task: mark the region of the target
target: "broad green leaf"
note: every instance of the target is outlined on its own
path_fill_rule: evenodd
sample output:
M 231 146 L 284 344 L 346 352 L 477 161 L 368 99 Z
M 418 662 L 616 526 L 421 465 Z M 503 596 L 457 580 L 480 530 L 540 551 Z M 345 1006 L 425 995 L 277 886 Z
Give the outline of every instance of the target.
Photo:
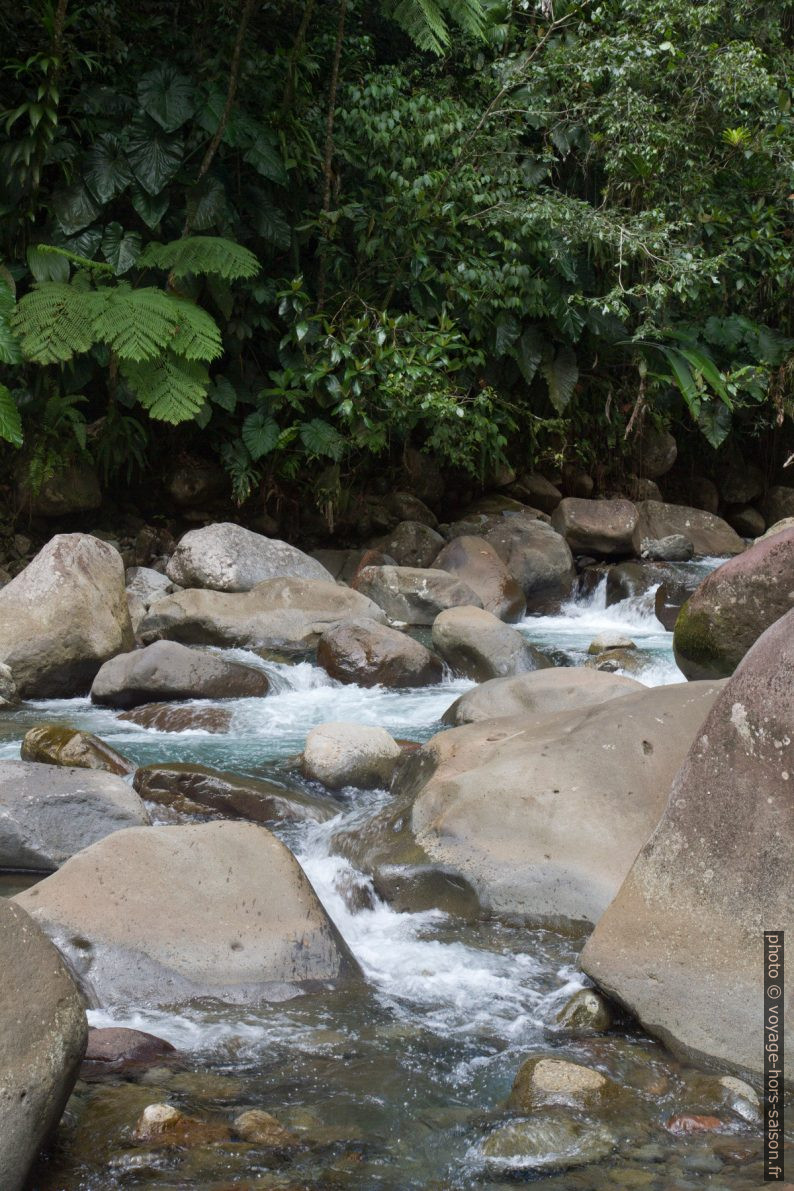
M 518 321 L 515 316 L 503 311 L 497 317 L 494 334 L 494 341 L 495 353 L 498 358 L 506 355 L 518 337 L 520 328 Z
M 700 394 L 691 372 L 688 362 L 677 349 L 663 347 L 662 350 L 669 363 L 673 373 L 674 380 L 692 413 L 697 418 L 700 408 Z
M 20 414 L 13 396 L 9 389 L 0 383 L 0 438 L 17 447 L 21 447 L 23 440 L 21 420 Z
M 541 369 L 546 380 L 550 399 L 557 412 L 562 413 L 569 403 L 574 391 L 579 376 L 578 367 L 575 354 L 569 346 L 565 345 L 559 349 L 554 358 L 545 360 L 541 365 Z
M 11 329 L 10 320 L 15 307 L 15 299 L 11 290 L 2 278 L 0 278 L 0 363 L 9 364 L 16 364 L 22 359 L 20 346 Z
M 529 328 L 523 332 L 515 346 L 513 354 L 525 381 L 529 386 L 534 378 L 541 361 L 543 350 L 543 340 L 539 331 L 535 328 Z
M 84 156 L 83 176 L 91 191 L 101 203 L 106 203 L 124 190 L 132 179 L 132 173 L 117 135 L 107 133 L 99 136 Z
M 732 404 L 722 376 L 711 358 L 702 352 L 681 347 L 677 349 L 695 371 L 700 373 L 707 382 L 729 408 Z
M 288 180 L 280 150 L 276 137 L 264 130 L 256 139 L 253 144 L 244 154 L 244 161 L 251 165 L 263 177 L 270 181 L 280 185 L 286 185 Z
M 175 176 L 183 160 L 184 149 L 181 137 L 165 132 L 161 126 L 147 116 L 141 115 L 133 120 L 127 130 L 127 155 L 136 179 L 149 195 L 158 195 Z
M 313 419 L 300 427 L 300 438 L 309 454 L 328 457 L 336 461 L 340 460 L 344 453 L 346 444 L 341 434 L 331 425 L 320 419 Z
M 274 248 L 278 250 L 285 250 L 290 247 L 291 239 L 291 231 L 289 223 L 282 212 L 269 204 L 264 196 L 262 202 L 254 212 L 254 225 L 260 236 Z
M 68 236 L 80 231 L 94 221 L 99 212 L 101 205 L 83 184 L 77 184 L 55 194 L 52 199 L 52 208 L 58 223 L 64 234 Z
M 151 195 L 135 182 L 131 194 L 132 206 L 145 224 L 152 230 L 159 225 L 169 206 L 169 199 L 166 192 L 155 196 Z
M 138 99 L 143 111 L 160 125 L 163 130 L 169 133 L 175 131 L 184 125 L 194 113 L 196 108 L 195 90 L 190 80 L 166 63 L 161 63 L 139 80 L 137 89 Z
M 102 254 L 107 262 L 112 265 L 116 275 L 122 275 L 134 265 L 141 251 L 141 236 L 135 232 L 125 232 L 119 223 L 113 222 L 106 227 L 101 244 Z
M 199 232 L 218 227 L 224 222 L 228 215 L 228 209 L 225 190 L 219 179 L 207 176 L 199 185 L 192 188 L 187 196 L 187 210 L 191 228 Z
M 243 424 L 241 434 L 242 439 L 253 461 L 257 461 L 265 455 L 273 451 L 279 443 L 280 430 L 274 419 L 266 415 L 259 410 L 247 416 Z
M 221 375 L 215 378 L 209 390 L 209 398 L 212 402 L 228 412 L 233 413 L 237 404 L 237 394 L 232 384 L 226 377 Z
M 711 446 L 716 449 L 725 441 L 731 432 L 732 422 L 732 416 L 729 408 L 721 401 L 708 400 L 702 402 L 697 418 L 699 428 Z

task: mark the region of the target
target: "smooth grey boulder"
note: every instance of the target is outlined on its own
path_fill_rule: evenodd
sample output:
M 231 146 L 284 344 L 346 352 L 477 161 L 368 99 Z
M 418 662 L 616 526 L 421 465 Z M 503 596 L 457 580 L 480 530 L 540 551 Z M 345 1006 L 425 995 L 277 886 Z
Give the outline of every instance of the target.
M 35 919 L 63 953 L 91 1006 L 175 1006 L 205 996 L 228 1004 L 254 1004 L 286 998 L 323 983 L 360 977 L 359 968 L 291 852 L 263 826 L 237 821 L 223 821 L 191 826 L 135 828 L 119 831 L 73 857 L 61 870 L 13 899 Z
M 11 706 L 18 702 L 17 688 L 10 667 L 0 662 L 0 709 L 4 706 Z
M 601 919 L 582 953 L 582 967 L 606 992 L 631 1010 L 647 1028 L 686 1060 L 710 1063 L 744 1077 L 761 1077 L 764 1053 L 759 1037 L 764 931 L 794 932 L 791 874 L 794 870 L 794 756 L 794 609 L 768 628 L 746 656 L 702 724 L 675 779 L 661 822 L 640 852 L 618 894 Z M 794 998 L 789 981 L 784 1010 L 786 1020 L 792 1021 Z
M 124 780 L 115 774 L 80 768 L 64 768 L 42 763 L 19 761 L 0 761 L 0 867 L 51 872 L 80 850 L 121 829 L 146 825 L 150 819 L 141 800 Z
M 9 901 L 0 898 L 0 1023 L 0 1164 L 3 1191 L 22 1191 L 39 1151 L 57 1125 L 73 1087 L 86 1046 L 88 1029 L 83 1001 L 58 951 L 23 909 Z
M 433 624 L 432 639 L 434 647 L 455 673 L 480 682 L 541 669 L 552 664 L 550 660 L 515 629 L 484 609 L 466 606 L 447 610 L 439 614 Z
M 623 499 L 607 500 L 595 500 L 572 497 L 566 497 L 557 507 L 552 515 L 552 527 L 564 537 L 573 553 L 609 557 L 632 555 L 636 552 L 636 536 L 638 524 L 637 508 L 632 502 Z M 647 533 L 643 537 L 660 537 L 666 535 Z
M 564 538 L 544 521 L 523 514 L 503 517 L 486 532 L 485 539 L 492 546 L 524 593 L 527 612 L 555 612 L 571 594 L 575 573 L 571 551 Z
M 524 616 L 526 609 L 526 599 L 521 588 L 491 543 L 480 537 L 472 535 L 463 535 L 454 539 L 439 552 L 433 563 L 433 568 L 447 571 L 471 588 L 481 600 L 483 608 L 503 621 L 514 623 Z
M 186 644 L 233 646 L 257 650 L 274 650 L 291 654 L 312 651 L 323 632 L 331 626 L 351 619 L 366 618 L 383 623 L 386 618 L 381 608 L 366 596 L 332 582 L 296 579 L 275 579 L 259 584 L 249 592 L 229 593 L 196 589 L 177 593 L 153 604 L 139 628 L 140 639 L 148 643 L 158 639 L 176 640 Z
M 128 597 L 135 597 L 146 608 L 166 595 L 173 593 L 180 588 L 170 580 L 168 576 L 150 567 L 137 566 L 127 568 L 125 575 L 126 590 Z
M 675 624 L 673 643 L 676 662 L 687 678 L 721 678 L 731 674 L 762 632 L 794 606 L 794 527 L 755 543 L 740 555 L 727 561 L 707 576 L 682 607 Z
M 350 786 L 365 789 L 388 787 L 397 762 L 401 755 L 400 745 L 381 727 L 342 722 L 329 722 L 315 727 L 308 733 L 301 760 L 301 768 L 306 777 L 320 782 L 332 790 Z
M 444 545 L 444 539 L 434 528 L 417 521 L 401 521 L 392 531 L 373 542 L 372 547 L 393 559 L 395 564 L 401 566 L 425 568 L 433 565 L 433 560 Z
M 225 592 L 246 592 L 265 580 L 284 578 L 332 581 L 332 577 L 322 564 L 286 542 L 265 537 L 234 523 L 218 523 L 187 532 L 180 541 L 166 568 L 167 577 L 183 588 L 205 588 Z
M 731 556 L 741 553 L 745 548 L 745 543 L 728 523 L 718 516 L 700 509 L 655 501 L 640 501 L 636 507 L 639 518 L 637 532 L 639 540 L 650 539 L 656 540 L 675 535 L 682 535 L 691 542 L 696 555 L 715 557 Z
M 473 723 L 438 734 L 399 771 L 392 788 L 396 798 L 364 824 L 334 834 L 334 847 L 379 881 L 381 873 L 401 864 L 440 869 L 466 883 L 476 893 L 482 912 L 520 916 L 554 928 L 597 922 L 663 813 L 672 780 L 699 727 L 714 702 L 721 684 L 693 683 L 639 690 L 606 703 L 545 716 L 520 715 Z
M 642 684 L 630 678 L 586 669 L 582 667 L 554 667 L 506 678 L 494 678 L 463 694 L 447 709 L 442 718 L 444 724 L 455 726 L 506 716 L 526 715 L 536 717 L 592 706 L 645 689 Z
M 462 605 L 482 606 L 480 598 L 468 585 L 443 570 L 390 566 L 365 566 L 358 573 L 354 581 L 356 591 L 372 600 L 391 621 L 413 625 L 431 625 L 439 613 L 447 608 Z
M 69 697 L 86 692 L 102 663 L 117 653 L 132 648 L 134 641 L 124 587 L 124 568 L 120 554 L 111 546 L 88 534 L 63 534 L 55 536 L 20 574 L 0 590 L 0 661 L 9 667 L 21 698 Z
M 694 554 L 694 548 L 690 539 L 683 534 L 673 534 L 660 539 L 654 539 L 646 538 L 642 540 L 640 553 L 642 558 L 651 561 L 685 562 L 691 560 Z
M 241 698 L 267 695 L 270 683 L 263 670 L 231 661 L 211 652 L 189 648 L 176 642 L 163 640 L 151 644 L 140 650 L 118 655 L 104 664 L 94 680 L 91 690 L 91 700 L 97 704 L 125 709 L 152 702 L 200 698 Z
M 394 688 L 417 687 L 439 683 L 443 677 L 443 665 L 440 659 L 419 642 L 404 633 L 373 621 L 361 619 L 347 621 L 331 627 L 320 637 L 317 647 L 317 662 L 334 679 L 346 684 L 352 683 L 366 687 L 381 685 Z
M 758 540 L 765 540 L 785 530 L 794 528 L 794 516 L 783 518 L 768 527 Z

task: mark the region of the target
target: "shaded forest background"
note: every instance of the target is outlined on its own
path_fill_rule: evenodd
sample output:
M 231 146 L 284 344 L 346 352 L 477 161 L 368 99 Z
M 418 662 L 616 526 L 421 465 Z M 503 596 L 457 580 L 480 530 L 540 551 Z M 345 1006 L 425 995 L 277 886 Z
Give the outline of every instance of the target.
M 792 81 L 794 4 L 725 0 L 609 0 L 581 3 L 486 0 L 312 0 L 58 3 L 2 6 L 0 21 L 0 466 L 9 502 L 21 510 L 54 477 L 96 470 L 107 500 L 153 508 L 174 465 L 209 469 L 219 496 L 248 513 L 281 510 L 314 532 L 355 525 L 358 495 L 433 481 L 453 504 L 511 472 L 584 470 L 602 493 L 628 490 L 652 427 L 670 427 L 680 449 L 674 483 L 757 465 L 774 484 L 792 450 Z

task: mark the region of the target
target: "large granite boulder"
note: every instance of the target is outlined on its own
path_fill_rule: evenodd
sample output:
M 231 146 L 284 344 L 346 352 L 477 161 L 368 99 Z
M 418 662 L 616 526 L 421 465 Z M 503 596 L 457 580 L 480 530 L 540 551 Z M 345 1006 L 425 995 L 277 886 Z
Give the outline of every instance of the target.
M 485 539 L 494 549 L 524 593 L 528 612 L 555 612 L 571 594 L 575 573 L 571 551 L 564 538 L 543 521 L 523 515 L 502 517 L 488 529 Z
M 21 1191 L 28 1183 L 28 1174 L 40 1150 L 57 1125 L 74 1084 L 86 1046 L 87 1026 L 84 1003 L 61 957 L 43 932 L 19 906 L 0 898 L 0 1023 L 0 1167 L 3 1191 Z
M 476 893 L 482 912 L 521 916 L 553 927 L 596 922 L 615 895 L 638 852 L 663 813 L 672 779 L 718 692 L 719 684 L 698 683 L 643 689 L 606 703 L 546 716 L 519 715 L 474 723 L 438 734 L 399 771 L 392 788 L 396 797 L 366 823 L 336 833 L 333 846 L 375 877 L 376 887 L 397 864 L 408 864 L 418 874 L 434 869 L 466 883 Z
M 140 650 L 118 655 L 104 664 L 94 680 L 91 690 L 91 698 L 94 703 L 123 709 L 158 701 L 203 698 L 213 699 L 265 696 L 269 689 L 269 681 L 263 670 L 231 661 L 208 651 L 189 648 L 174 641 L 163 640 L 155 642 Z
M 218 523 L 187 532 L 180 541 L 166 568 L 167 577 L 183 588 L 205 588 L 225 592 L 246 592 L 265 580 L 286 578 L 333 581 L 330 573 L 317 561 L 286 542 L 265 537 L 234 523 Z
M 718 516 L 700 509 L 654 501 L 641 501 L 636 505 L 639 517 L 638 536 L 640 541 L 647 539 L 660 539 L 673 535 L 682 535 L 691 542 L 696 555 L 715 557 L 731 556 L 741 553 L 745 547 L 745 543 L 728 523 Z
M 180 588 L 170 580 L 168 576 L 150 567 L 136 566 L 128 567 L 125 573 L 126 590 L 128 597 L 134 597 L 146 608 L 168 594 L 172 594 Z
M 574 553 L 604 557 L 626 556 L 636 553 L 638 517 L 637 508 L 632 502 L 623 499 L 609 500 L 592 500 L 567 497 L 558 506 L 552 515 L 552 527 L 563 536 Z M 647 533 L 641 537 L 661 537 L 666 535 Z
M 434 559 L 444 545 L 444 539 L 434 528 L 417 521 L 401 521 L 391 532 L 376 540 L 371 546 L 391 559 L 395 564 L 401 566 L 422 568 L 431 566 Z
M 135 765 L 94 734 L 76 730 L 62 724 L 44 723 L 29 729 L 21 742 L 20 755 L 22 760 L 59 766 L 100 770 L 119 775 L 127 775 L 134 772 Z
M 131 649 L 134 641 L 124 588 L 124 567 L 120 554 L 110 545 L 86 534 L 56 535 L 18 576 L 0 590 L 0 661 L 10 668 L 21 698 L 69 697 L 86 692 L 102 662 L 122 651 Z
M 522 619 L 526 609 L 526 601 L 523 591 L 491 543 L 480 537 L 463 535 L 454 539 L 442 549 L 433 562 L 433 568 L 447 571 L 467 585 L 479 596 L 484 609 L 504 621 L 512 623 Z
M 142 766 L 136 771 L 133 784 L 141 798 L 184 814 L 202 817 L 240 818 L 259 823 L 323 821 L 339 812 L 330 799 L 316 798 L 302 790 L 286 787 L 272 780 L 258 779 L 212 769 L 198 764 L 171 762 Z
M 147 643 L 160 639 L 176 640 L 186 644 L 202 644 L 240 647 L 255 650 L 272 650 L 291 654 L 308 652 L 315 648 L 320 636 L 331 626 L 351 619 L 368 618 L 382 623 L 386 619 L 382 609 L 366 596 L 332 582 L 295 579 L 272 579 L 259 584 L 249 592 L 231 593 L 202 590 L 183 591 L 154 603 L 139 627 L 139 636 Z
M 581 965 L 596 982 L 640 1019 L 644 1026 L 687 1060 L 706 1061 L 745 1077 L 761 1077 L 764 1055 L 760 1034 L 763 976 L 762 940 L 764 931 L 794 932 L 791 874 L 794 869 L 794 737 L 791 712 L 794 705 L 794 611 L 789 611 L 760 637 L 727 683 L 699 731 L 675 780 L 661 822 L 636 859 L 615 900 L 601 918 L 584 951 Z M 794 998 L 790 981 L 782 1019 L 792 1021 Z
M 442 719 L 445 724 L 456 726 L 506 716 L 526 715 L 536 717 L 587 707 L 606 702 L 644 689 L 642 684 L 630 678 L 583 668 L 561 668 L 557 667 L 486 681 L 461 696 L 445 711 Z
M 61 870 L 14 898 L 56 942 L 92 1006 L 173 1006 L 201 997 L 234 1004 L 253 1004 L 292 996 L 304 989 L 358 976 L 359 968 L 294 857 L 266 828 L 251 823 L 223 821 L 189 826 L 136 828 L 117 832 L 73 857 Z
M 335 680 L 367 687 L 379 685 L 397 688 L 426 686 L 440 682 L 443 676 L 443 665 L 440 659 L 423 645 L 406 634 L 367 619 L 347 621 L 329 628 L 320 638 L 317 647 L 317 662 Z
M 536 670 L 552 665 L 549 659 L 515 629 L 484 609 L 473 607 L 451 608 L 439 614 L 433 624 L 432 639 L 434 647 L 455 673 L 481 682 Z
M 148 825 L 149 817 L 141 800 L 122 778 L 113 774 L 77 768 L 60 768 L 53 765 L 11 760 L 0 762 L 0 867 L 51 872 L 80 850 L 121 829 Z
M 308 733 L 301 760 L 301 768 L 307 778 L 320 782 L 331 789 L 350 787 L 369 789 L 388 787 L 396 765 L 401 755 L 400 745 L 381 727 L 343 722 L 331 722 L 316 726 Z
M 707 576 L 683 606 L 675 623 L 674 650 L 677 665 L 688 678 L 712 678 L 730 675 L 760 635 L 794 605 L 794 529 L 789 529 L 752 545 L 742 554 L 728 561 Z
M 439 613 L 447 608 L 463 605 L 481 606 L 482 600 L 469 586 L 444 570 L 386 566 L 365 566 L 358 573 L 354 581 L 355 590 L 367 597 L 383 610 L 390 620 L 411 625 L 431 625 Z

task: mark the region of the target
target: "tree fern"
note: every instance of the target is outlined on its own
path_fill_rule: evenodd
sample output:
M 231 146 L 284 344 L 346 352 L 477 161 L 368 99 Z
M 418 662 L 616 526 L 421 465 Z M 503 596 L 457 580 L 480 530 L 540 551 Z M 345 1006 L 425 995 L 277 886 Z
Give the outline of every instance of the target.
M 176 333 L 178 318 L 175 301 L 164 292 L 155 288 L 134 289 L 125 283 L 102 291 L 100 308 L 92 329 L 96 339 L 107 344 L 121 359 L 138 362 L 155 359 L 161 355 Z
M 170 346 L 174 352 L 188 360 L 198 360 L 209 362 L 220 357 L 223 353 L 221 334 L 217 325 L 208 313 L 191 301 L 170 296 L 169 302 L 178 318 L 177 329 Z
M 167 270 L 172 276 L 178 278 L 190 275 L 212 275 L 228 280 L 254 277 L 259 271 L 259 264 L 254 254 L 239 244 L 221 237 L 194 236 L 164 244 L 151 242 L 138 259 L 138 264 Z
M 209 385 L 209 376 L 205 368 L 195 362 L 181 359 L 167 351 L 155 361 L 133 362 L 125 361 L 120 364 L 120 371 L 130 387 L 136 394 L 140 403 L 153 419 L 176 424 L 193 419 L 204 405 Z
M 382 0 L 381 7 L 384 14 L 398 24 L 419 48 L 440 55 L 450 43 L 449 21 L 473 36 L 480 38 L 484 35 L 485 21 L 485 11 L 482 0 Z
M 13 291 L 0 276 L 0 363 L 7 364 L 17 364 L 21 358 L 21 353 L 19 344 L 11 329 L 10 320 L 15 307 L 15 300 Z
M 20 414 L 12 394 L 6 386 L 0 384 L 0 438 L 18 447 L 22 445 L 23 438 Z
M 17 304 L 11 316 L 11 327 L 19 338 L 23 354 L 27 359 L 40 364 L 52 364 L 71 360 L 75 354 L 88 352 L 95 342 L 94 323 L 102 307 L 102 296 L 95 291 L 80 289 L 68 283 L 42 282 L 32 288 Z

